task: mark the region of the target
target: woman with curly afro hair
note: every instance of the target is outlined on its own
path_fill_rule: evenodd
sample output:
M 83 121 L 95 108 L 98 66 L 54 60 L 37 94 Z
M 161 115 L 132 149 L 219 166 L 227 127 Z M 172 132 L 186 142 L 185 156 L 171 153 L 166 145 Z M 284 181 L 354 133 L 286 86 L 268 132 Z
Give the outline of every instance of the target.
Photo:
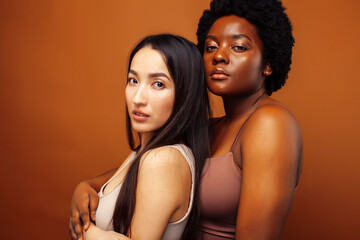
M 247 240 L 260 239 L 278 239 L 290 208 L 300 176 L 302 163 L 302 138 L 300 129 L 295 118 L 288 108 L 269 96 L 285 84 L 290 69 L 292 50 L 294 39 L 292 35 L 292 27 L 284 8 L 279 0 L 212 0 L 209 10 L 205 10 L 199 22 L 197 33 L 198 41 L 198 48 L 203 56 L 207 86 L 212 93 L 222 97 L 226 116 L 211 120 L 212 131 L 211 148 L 211 157 L 207 159 L 203 171 L 199 195 L 199 208 L 193 213 L 200 214 L 202 222 L 193 223 L 198 225 L 198 239 L 208 240 L 241 239 Z M 76 233 L 82 232 L 81 221 L 86 229 L 89 222 L 89 207 L 92 216 L 96 209 L 98 195 L 89 184 L 73 195 L 71 225 Z M 101 186 L 112 172 L 91 180 L 91 186 Z
M 212 93 L 222 97 L 226 115 L 212 121 L 213 137 L 211 147 L 211 158 L 208 158 L 204 168 L 200 190 L 200 213 L 202 218 L 201 235 L 203 240 L 238 239 L 278 239 L 292 202 L 301 172 L 302 152 L 302 136 L 296 119 L 286 107 L 269 96 L 284 85 L 290 69 L 292 50 L 294 43 L 291 24 L 280 1 L 276 0 L 213 0 L 209 10 L 205 10 L 199 22 L 197 34 L 198 40 L 198 47 L 203 56 L 207 86 Z

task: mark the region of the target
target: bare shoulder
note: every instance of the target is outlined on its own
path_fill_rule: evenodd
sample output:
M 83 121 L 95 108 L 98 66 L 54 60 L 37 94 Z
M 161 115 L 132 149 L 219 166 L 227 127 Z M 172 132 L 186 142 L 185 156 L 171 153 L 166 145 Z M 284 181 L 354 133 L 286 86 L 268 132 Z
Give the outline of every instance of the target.
M 267 158 L 273 156 L 279 159 L 279 156 L 284 156 L 284 159 L 292 158 L 296 161 L 300 161 L 302 149 L 302 137 L 299 125 L 295 117 L 288 109 L 277 104 L 271 104 L 259 108 L 251 117 L 248 122 L 244 127 L 242 135 L 242 146 L 243 154 L 249 154 L 258 156 L 261 152 Z
M 136 203 L 134 215 L 131 225 L 131 235 L 132 239 L 161 239 L 166 227 L 169 222 L 174 222 L 180 219 L 184 216 L 188 208 L 192 181 L 190 169 L 185 158 L 180 151 L 173 147 L 169 146 L 165 146 L 153 149 L 145 153 L 140 160 L 138 179 L 136 190 Z
M 275 136 L 282 133 L 286 134 L 287 133 L 296 136 L 301 137 L 301 133 L 299 125 L 294 115 L 290 111 L 290 110 L 278 104 L 269 104 L 259 108 L 251 117 L 246 125 L 244 129 L 244 134 L 248 134 L 252 132 L 257 132 L 261 131 L 263 136 L 267 133 Z
M 163 146 L 153 149 L 152 149 L 145 153 L 142 157 L 140 163 L 141 169 L 168 168 L 166 169 L 172 168 L 180 170 L 186 170 L 189 168 L 186 160 L 183 154 L 177 149 L 173 147 L 169 146 Z

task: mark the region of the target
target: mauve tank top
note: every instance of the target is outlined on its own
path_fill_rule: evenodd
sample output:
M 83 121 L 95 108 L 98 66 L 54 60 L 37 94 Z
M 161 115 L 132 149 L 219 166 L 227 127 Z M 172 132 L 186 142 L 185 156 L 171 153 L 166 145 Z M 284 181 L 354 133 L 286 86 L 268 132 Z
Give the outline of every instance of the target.
M 238 206 L 240 197 L 241 177 L 237 169 L 236 168 L 233 156 L 233 149 L 236 144 L 237 140 L 240 135 L 241 130 L 240 130 L 232 146 L 230 151 L 226 154 L 207 159 L 204 168 L 200 190 L 200 208 L 202 219 L 202 240 L 210 240 L 233 239 L 235 238 L 235 232 Z
M 256 111 L 250 114 L 241 127 L 233 143 L 229 152 L 225 154 L 207 159 L 204 168 L 202 178 L 200 185 L 200 210 L 202 218 L 202 225 L 199 236 L 199 240 L 214 240 L 235 239 L 236 222 L 240 196 L 241 180 L 241 176 L 235 165 L 233 152 L 237 142 L 246 123 Z M 282 105 L 277 103 L 271 103 L 261 106 L 274 105 L 278 105 L 286 109 L 288 109 Z

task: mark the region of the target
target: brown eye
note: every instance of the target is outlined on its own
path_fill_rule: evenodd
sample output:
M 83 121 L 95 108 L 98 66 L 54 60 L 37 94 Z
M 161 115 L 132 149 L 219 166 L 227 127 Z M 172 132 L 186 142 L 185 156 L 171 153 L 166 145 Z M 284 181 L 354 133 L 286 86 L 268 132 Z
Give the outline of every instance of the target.
M 218 50 L 218 45 L 216 41 L 210 40 L 212 41 L 206 41 L 205 44 L 205 51 L 208 52 L 212 52 L 216 50 L 217 48 Z
M 208 46 L 204 49 L 208 52 L 210 52 L 215 50 L 216 49 L 218 48 L 215 46 Z
M 236 51 L 243 51 L 247 50 L 247 48 L 243 46 L 237 45 L 239 46 L 233 46 L 232 49 Z
M 152 85 L 156 88 L 159 88 L 160 89 L 164 87 L 165 85 L 161 82 L 158 81 L 156 82 Z
M 128 84 L 135 85 L 139 82 L 135 79 L 133 78 L 132 78 L 128 78 Z

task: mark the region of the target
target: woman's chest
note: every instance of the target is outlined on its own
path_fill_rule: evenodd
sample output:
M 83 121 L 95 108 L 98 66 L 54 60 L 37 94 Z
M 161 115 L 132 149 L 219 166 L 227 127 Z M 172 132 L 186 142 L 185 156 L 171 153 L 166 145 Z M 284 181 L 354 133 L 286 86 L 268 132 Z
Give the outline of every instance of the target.
M 232 222 L 236 221 L 237 211 L 239 205 L 241 181 L 241 176 L 234 164 L 232 152 L 229 152 L 224 155 L 209 159 L 207 159 L 204 169 L 200 187 L 200 203 L 201 215 L 207 220 L 213 219 L 219 221 Z

